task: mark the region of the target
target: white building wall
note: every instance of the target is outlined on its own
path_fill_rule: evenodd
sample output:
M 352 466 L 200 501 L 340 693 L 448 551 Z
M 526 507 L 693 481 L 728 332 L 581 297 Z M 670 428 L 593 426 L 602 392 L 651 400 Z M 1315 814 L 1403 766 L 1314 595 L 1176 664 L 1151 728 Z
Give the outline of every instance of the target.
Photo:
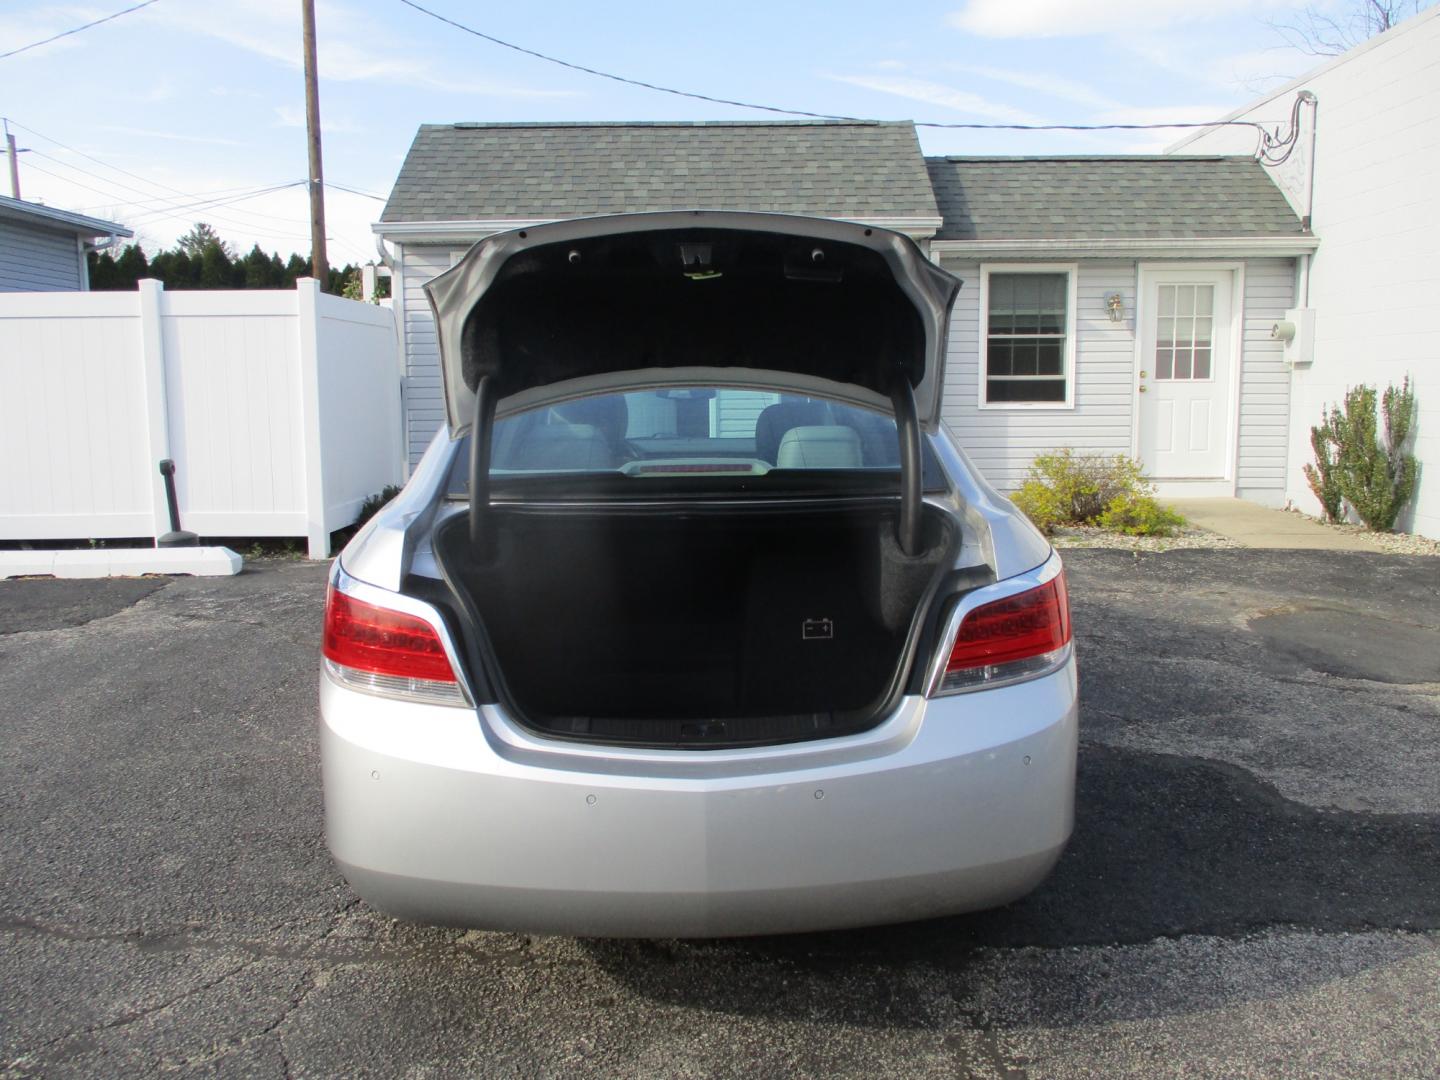
M 0 292 L 27 291 L 78 291 L 87 287 L 76 233 L 34 226 L 20 221 L 0 219 Z
M 1083 260 L 1078 263 L 1074 408 L 982 409 L 978 406 L 980 369 L 979 289 L 980 263 L 945 260 L 943 265 L 966 281 L 952 312 L 943 417 L 989 481 L 1004 492 L 1019 487 L 1035 454 L 1069 447 L 1081 452 L 1135 455 L 1135 314 L 1138 267 L 1136 260 Z M 1242 311 L 1243 347 L 1240 362 L 1240 408 L 1235 486 L 1238 494 L 1273 506 L 1283 503 L 1285 444 L 1288 402 L 1287 376 L 1278 344 L 1270 339 L 1270 326 L 1293 301 L 1293 259 L 1246 260 Z M 1120 323 L 1110 321 L 1105 298 L 1119 292 L 1126 314 Z
M 445 419 L 445 410 L 436 331 L 424 285 L 454 265 L 467 249 L 461 244 L 441 245 L 397 244 L 396 274 L 399 285 L 403 373 L 405 381 L 406 445 L 409 464 L 414 467 Z
M 1235 114 L 1235 118 L 1284 124 L 1296 91 L 1307 88 L 1318 97 L 1312 226 L 1321 243 L 1309 270 L 1309 306 L 1316 311 L 1314 363 L 1292 373 L 1285 496 L 1307 512 L 1320 512 L 1300 469 L 1313 458 L 1308 433 L 1329 405 L 1342 401 L 1346 388 L 1363 383 L 1382 388 L 1410 376 L 1421 406 L 1414 450 L 1422 465 L 1418 496 L 1398 526 L 1440 539 L 1440 202 L 1435 193 L 1440 171 L 1440 6 L 1425 12 Z M 1242 128 L 1198 134 L 1171 149 L 1183 153 L 1248 151 L 1254 142 Z M 1278 179 L 1299 213 L 1306 212 L 1308 131 Z

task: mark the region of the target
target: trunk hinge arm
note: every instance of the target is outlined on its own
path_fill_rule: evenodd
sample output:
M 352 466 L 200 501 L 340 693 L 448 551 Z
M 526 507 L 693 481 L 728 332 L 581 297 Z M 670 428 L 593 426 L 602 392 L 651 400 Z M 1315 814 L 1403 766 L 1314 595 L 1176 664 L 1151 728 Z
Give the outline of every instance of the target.
M 477 561 L 489 561 L 493 548 L 486 519 L 489 512 L 490 464 L 495 406 L 494 378 L 485 374 L 479 380 L 475 389 L 475 401 L 472 425 L 469 459 L 470 502 L 469 529 L 472 552 Z
M 899 438 L 901 502 L 897 530 L 897 542 L 903 554 L 910 557 L 920 554 L 922 478 L 921 436 L 912 387 L 903 371 L 897 369 L 891 391 Z

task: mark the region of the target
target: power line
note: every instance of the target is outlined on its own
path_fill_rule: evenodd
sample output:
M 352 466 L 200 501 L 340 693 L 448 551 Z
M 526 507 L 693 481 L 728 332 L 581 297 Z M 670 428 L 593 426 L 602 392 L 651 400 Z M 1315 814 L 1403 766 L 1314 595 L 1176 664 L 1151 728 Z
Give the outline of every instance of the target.
M 100 25 L 147 7 L 159 0 L 144 0 L 142 2 L 112 14 L 10 51 L 0 55 L 0 60 L 6 59 L 27 51 L 50 43 Z
M 307 182 L 301 180 L 251 191 L 228 201 L 212 201 L 192 206 L 177 206 L 162 210 L 148 211 L 136 216 L 131 223 L 139 225 L 157 217 L 178 220 L 190 220 L 190 215 L 180 211 L 212 208 L 274 192 L 302 185 Z M 106 197 L 113 197 L 115 193 L 32 164 L 29 169 Z M 277 239 L 293 239 L 298 233 L 277 232 L 272 228 L 260 228 L 241 222 L 230 221 L 232 225 L 249 230 L 252 234 Z M 208 215 L 220 221 L 226 220 L 218 215 Z M 123 204 L 127 202 L 123 197 L 115 200 Z
M 754 110 L 814 119 L 869 123 L 877 122 L 865 118 L 800 110 L 718 97 L 661 85 L 600 70 L 552 56 L 499 38 L 452 19 L 411 0 L 398 0 L 403 4 L 437 21 L 501 47 L 565 68 L 623 84 L 690 99 Z M 1201 123 L 1193 122 L 1130 124 L 1024 124 L 913 122 L 916 127 L 943 129 L 1039 131 L 1054 130 L 1067 131 L 1148 130 L 1244 126 L 1258 131 L 1263 145 L 1267 136 L 1263 125 L 1253 121 L 1227 120 Z
M 5 118 L 6 122 L 32 135 L 114 172 L 140 181 L 151 188 L 171 192 L 185 199 L 193 199 L 230 192 L 249 191 L 251 187 L 240 187 L 200 193 L 187 192 L 112 164 L 10 118 Z M 301 220 L 247 209 L 236 209 L 241 218 L 216 216 L 216 220 L 238 227 L 258 232 L 266 228 L 263 222 L 257 225 L 254 219 L 266 219 L 289 225 L 299 224 Z M 37 150 L 38 154 L 67 168 L 101 181 L 145 196 L 145 203 L 164 202 L 174 205 L 174 200 L 154 195 L 107 177 L 101 177 Z M 276 237 L 285 235 L 271 231 L 268 235 Z M 121 199 L 127 205 L 141 205 Z
M 322 185 L 327 188 L 331 188 L 383 202 L 387 200 L 385 196 L 378 195 L 337 183 L 333 181 L 325 180 Z
M 226 204 L 233 195 L 237 200 L 251 197 L 257 191 L 253 185 L 200 193 L 186 193 L 175 189 L 177 194 L 187 199 L 198 200 L 187 204 L 180 204 L 171 196 L 156 196 L 139 188 L 88 171 L 42 151 L 32 150 L 36 155 L 63 167 L 113 187 L 136 193 L 141 196 L 141 200 L 122 200 L 126 205 L 136 207 L 139 214 L 151 214 L 169 209 L 185 209 L 212 204 L 217 206 Z M 301 220 L 255 211 L 243 211 L 246 215 L 271 219 L 286 224 L 299 224 Z M 263 190 L 275 190 L 270 185 Z

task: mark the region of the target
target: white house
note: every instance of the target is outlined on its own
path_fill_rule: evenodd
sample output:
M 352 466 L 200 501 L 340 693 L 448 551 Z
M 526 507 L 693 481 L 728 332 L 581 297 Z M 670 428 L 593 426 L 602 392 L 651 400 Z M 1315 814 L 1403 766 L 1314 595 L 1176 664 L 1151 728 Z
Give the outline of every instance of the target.
M 1420 407 L 1414 451 L 1422 464 L 1419 490 L 1411 511 L 1398 525 L 1440 539 L 1440 268 L 1440 203 L 1435 194 L 1440 175 L 1440 6 L 1427 10 L 1230 115 L 1227 119 L 1260 121 L 1274 128 L 1288 124 L 1298 92 L 1313 93 L 1316 105 L 1300 110 L 1301 137 L 1291 158 L 1275 170 L 1276 179 L 1298 214 L 1309 217 L 1314 232 L 1324 240 L 1311 258 L 1300 260 L 1300 304 L 1314 310 L 1313 361 L 1291 370 L 1285 496 L 1304 510 L 1320 512 L 1300 469 L 1313 458 L 1308 433 L 1328 406 L 1341 400 L 1347 388 L 1361 383 L 1384 387 L 1410 376 Z M 1253 145 L 1252 134 L 1241 128 L 1206 129 L 1172 146 L 1175 153 L 1248 151 Z
M 1278 507 L 1286 501 L 1289 373 L 1270 327 L 1296 304 L 1297 266 L 1318 244 L 1262 167 L 1249 156 L 1162 156 L 1087 158 L 923 158 L 911 123 L 807 122 L 429 125 L 420 129 L 375 232 L 392 246 L 412 463 L 442 421 L 435 334 L 422 285 L 455 262 L 469 244 L 490 233 L 567 216 L 685 208 L 726 208 L 812 214 L 863 221 L 907 232 L 966 281 L 953 314 L 944 417 L 989 478 L 1002 489 L 1016 487 L 1036 452 L 1065 446 L 1138 456 L 1166 491 L 1190 494 L 1236 494 Z
M 31 291 L 81 291 L 88 290 L 87 243 L 99 238 L 133 237 L 131 231 L 118 224 L 0 195 L 0 292 Z

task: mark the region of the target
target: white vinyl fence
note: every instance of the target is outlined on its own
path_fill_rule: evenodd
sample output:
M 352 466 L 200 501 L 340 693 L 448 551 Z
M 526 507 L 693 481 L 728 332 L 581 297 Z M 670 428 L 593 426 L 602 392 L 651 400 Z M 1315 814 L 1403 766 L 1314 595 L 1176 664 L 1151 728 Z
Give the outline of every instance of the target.
M 312 559 L 329 555 L 329 533 L 352 523 L 363 499 L 402 479 L 402 407 L 392 311 L 326 295 L 308 278 L 290 291 L 164 291 L 159 281 L 142 281 L 138 292 L 0 293 L 0 540 L 159 536 L 170 529 L 160 460 L 174 459 L 182 528 L 209 537 L 305 536 Z

